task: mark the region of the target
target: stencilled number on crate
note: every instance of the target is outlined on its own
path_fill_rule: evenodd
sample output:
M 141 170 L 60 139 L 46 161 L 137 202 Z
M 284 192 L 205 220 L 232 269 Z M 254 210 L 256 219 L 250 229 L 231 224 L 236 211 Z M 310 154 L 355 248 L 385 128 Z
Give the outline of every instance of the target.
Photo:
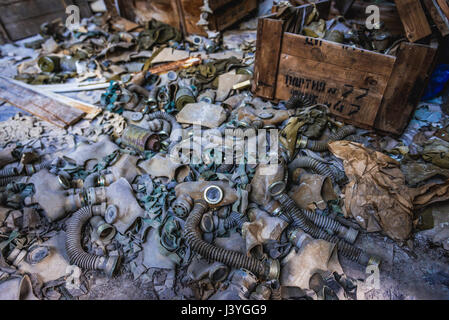
M 342 99 L 338 100 L 332 107 L 332 108 L 340 113 L 350 116 L 357 114 L 361 109 L 361 105 L 353 103 L 350 103 L 344 100 L 353 97 L 357 101 L 359 101 L 368 95 L 369 89 L 367 88 L 358 88 L 357 91 L 361 91 L 361 94 L 356 93 L 354 85 L 345 84 L 341 97 Z M 329 105 L 331 104 L 326 104 Z
M 345 84 L 344 86 L 345 88 L 344 93 L 342 95 L 343 98 L 347 98 L 350 94 L 352 94 L 354 90 L 354 86 Z
M 322 46 L 322 40 L 316 38 L 306 37 L 305 39 L 305 43 L 306 45 L 315 46 Z
M 361 107 L 360 105 L 354 104 L 350 104 L 346 105 L 342 100 L 338 100 L 332 107 L 332 108 L 340 113 L 345 114 L 347 114 L 347 116 L 351 116 L 358 113 L 360 111 Z M 324 103 L 329 106 L 331 105 L 328 103 Z
M 349 84 L 344 84 L 343 87 L 332 87 L 324 80 L 318 80 L 310 79 L 294 75 L 295 74 L 285 74 L 285 85 L 288 87 L 295 87 L 290 90 L 290 95 L 304 95 L 314 103 L 320 102 L 324 100 L 323 104 L 343 115 L 350 117 L 360 112 L 363 104 L 363 100 L 369 93 L 369 88 L 359 88 Z

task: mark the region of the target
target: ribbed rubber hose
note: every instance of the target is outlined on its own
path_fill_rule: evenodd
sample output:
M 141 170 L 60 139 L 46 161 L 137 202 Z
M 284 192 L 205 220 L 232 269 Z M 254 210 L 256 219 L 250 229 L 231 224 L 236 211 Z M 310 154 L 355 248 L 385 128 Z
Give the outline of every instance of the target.
M 83 269 L 92 270 L 100 270 L 104 271 L 109 275 L 111 275 L 115 268 L 115 264 L 108 268 L 108 263 L 111 258 L 90 254 L 84 251 L 81 245 L 83 227 L 93 215 L 91 205 L 77 210 L 66 223 L 66 249 L 71 263 L 76 265 Z
M 322 152 L 327 151 L 328 149 L 329 142 L 331 142 L 341 140 L 348 136 L 356 133 L 356 128 L 352 126 L 348 125 L 341 128 L 336 131 L 338 132 L 333 133 L 330 135 L 328 140 L 323 141 L 311 140 L 308 139 L 307 142 L 306 148 L 313 151 Z
M 0 170 L 0 178 L 6 177 L 10 177 L 17 176 L 20 174 L 18 169 L 16 168 L 18 167 L 10 167 L 12 168 L 8 168 Z
M 302 95 L 292 95 L 285 105 L 286 108 L 289 109 L 295 109 L 307 107 L 311 106 L 312 104 L 311 100 L 307 98 Z
M 335 236 L 331 235 L 325 231 L 320 229 L 311 223 L 302 213 L 291 198 L 284 192 L 276 196 L 276 198 L 280 203 L 284 211 L 293 221 L 293 226 L 299 228 L 316 239 L 322 239 L 337 244 L 338 251 L 344 256 L 363 265 L 367 264 L 369 260 L 369 256 L 362 251 L 360 249 L 350 245 L 343 240 Z
M 241 228 L 243 224 L 243 223 L 248 222 L 248 220 L 246 216 L 234 211 L 232 211 L 230 215 L 226 218 L 224 220 L 224 227 L 227 231 L 236 227 Z
M 344 226 L 335 220 L 326 216 L 319 214 L 317 214 L 311 211 L 307 210 L 302 210 L 303 214 L 314 224 L 318 227 L 322 229 L 329 230 L 335 233 L 341 234 L 345 234 L 346 233 L 348 228 Z
M 336 179 L 328 165 L 317 160 L 311 157 L 305 156 L 299 156 L 293 160 L 288 166 L 289 176 L 292 177 L 295 170 L 299 168 L 307 168 L 320 175 L 322 175 L 331 178 L 334 182 Z
M 49 170 L 51 168 L 53 160 L 48 160 L 36 165 L 31 165 L 32 170 L 30 172 L 29 168 L 30 168 L 29 166 L 25 166 L 25 174 L 27 175 L 31 175 L 41 170 L 45 169 Z
M 7 186 L 8 184 L 21 178 L 23 176 L 12 176 L 8 177 L 1 177 L 0 180 L 0 187 Z
M 208 206 L 206 202 L 202 201 L 196 201 L 192 210 L 186 220 L 184 237 L 192 250 L 198 253 L 205 258 L 215 261 L 218 261 L 237 269 L 244 268 L 252 272 L 257 275 L 263 275 L 265 270 L 264 264 L 260 261 L 256 259 L 248 257 L 238 252 L 230 250 L 223 249 L 210 244 L 202 240 L 201 231 L 199 227 L 203 214 L 208 210 Z

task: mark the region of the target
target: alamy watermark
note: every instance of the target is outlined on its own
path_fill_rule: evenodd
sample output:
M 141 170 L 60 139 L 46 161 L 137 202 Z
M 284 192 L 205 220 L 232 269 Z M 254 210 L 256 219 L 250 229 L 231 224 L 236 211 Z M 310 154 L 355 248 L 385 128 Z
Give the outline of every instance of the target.
M 74 31 L 80 27 L 80 9 L 78 6 L 74 5 L 70 5 L 66 7 L 66 13 L 68 16 L 65 23 L 66 28 L 70 30 L 70 31 Z
M 368 16 L 365 23 L 367 29 L 370 30 L 376 29 L 380 29 L 380 8 L 376 5 L 368 5 L 366 8 L 365 12 Z
M 375 264 L 371 264 L 367 266 L 365 271 L 366 275 L 365 284 L 365 288 L 369 291 L 374 289 L 379 290 L 380 288 L 380 275 L 379 266 Z

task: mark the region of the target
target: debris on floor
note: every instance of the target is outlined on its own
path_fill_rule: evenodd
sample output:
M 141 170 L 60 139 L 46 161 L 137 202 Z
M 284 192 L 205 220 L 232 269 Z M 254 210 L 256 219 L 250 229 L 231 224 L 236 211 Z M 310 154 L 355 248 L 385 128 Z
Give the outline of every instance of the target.
M 69 28 L 60 18 L 42 25 L 38 36 L 0 46 L 0 300 L 164 299 L 181 300 L 353 300 L 376 299 L 449 299 L 449 252 L 449 116 L 442 107 L 448 81 L 446 61 L 435 58 L 448 39 L 440 37 L 441 46 L 433 46 L 433 37 L 418 40 L 383 19 L 374 30 L 348 17 L 368 1 L 243 1 L 225 6 L 206 0 L 192 10 L 188 1 L 176 0 L 179 28 L 166 15 L 149 14 L 149 7 L 135 1 L 135 19 L 120 17 L 109 1 L 92 1 L 90 7 L 95 13 Z M 409 22 L 391 0 L 378 5 L 392 7 L 407 31 Z

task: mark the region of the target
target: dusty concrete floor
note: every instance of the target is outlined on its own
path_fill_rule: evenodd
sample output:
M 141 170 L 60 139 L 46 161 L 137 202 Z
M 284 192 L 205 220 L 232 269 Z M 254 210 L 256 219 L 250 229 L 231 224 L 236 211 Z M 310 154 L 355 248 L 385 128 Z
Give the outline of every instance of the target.
M 356 245 L 378 255 L 383 258 L 380 270 L 380 288 L 368 291 L 365 295 L 366 299 L 373 300 L 449 300 L 449 252 L 432 244 L 426 236 L 424 232 L 415 234 L 413 242 L 413 251 L 406 247 L 400 247 L 392 240 L 379 234 L 362 234 L 357 241 Z M 162 290 L 157 287 L 163 285 L 165 270 L 155 271 L 152 282 L 133 281 L 131 273 L 119 275 L 110 279 L 99 273 L 95 273 L 90 282 L 90 292 L 81 299 L 108 300 L 142 300 L 165 299 L 194 299 L 194 284 L 188 284 L 183 281 L 184 271 L 177 274 L 174 288 L 166 288 Z M 340 256 L 340 261 L 347 276 L 362 281 L 366 279 L 365 270 L 359 265 Z

